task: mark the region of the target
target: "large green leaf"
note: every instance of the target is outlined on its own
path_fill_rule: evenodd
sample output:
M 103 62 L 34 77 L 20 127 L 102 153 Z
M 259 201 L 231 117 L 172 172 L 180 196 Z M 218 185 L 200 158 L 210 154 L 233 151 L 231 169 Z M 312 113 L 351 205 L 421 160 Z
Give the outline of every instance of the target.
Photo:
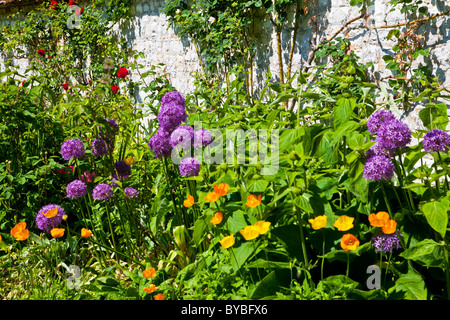
M 446 230 L 448 222 L 448 214 L 447 212 L 449 208 L 449 200 L 445 198 L 441 198 L 441 199 L 433 201 L 428 202 L 422 205 L 421 209 L 425 216 L 430 226 L 443 237 L 445 237 Z
M 241 211 L 242 210 L 237 210 L 232 213 L 231 216 L 228 217 L 226 221 L 227 229 L 228 229 L 230 233 L 236 234 L 240 229 L 244 228 L 248 225 L 247 221 L 245 217 L 245 212 Z
M 271 272 L 265 277 L 261 281 L 253 292 L 251 298 L 252 299 L 261 299 L 265 297 L 270 297 L 275 295 L 277 291 L 279 291 L 280 287 L 287 287 L 289 284 L 291 279 L 290 270 L 288 269 L 276 269 Z
M 427 289 L 424 281 L 421 275 L 416 271 L 412 268 L 410 268 L 406 274 L 403 274 L 398 278 L 393 287 L 389 289 L 389 294 L 394 292 L 403 294 L 403 299 L 408 300 L 427 300 Z
M 352 118 L 353 110 L 356 105 L 356 99 L 354 98 L 347 98 L 341 97 L 336 101 L 336 105 L 333 112 L 334 126 L 335 130 L 344 124 L 345 124 Z
M 291 224 L 292 225 L 287 225 L 279 227 L 274 228 L 271 230 L 271 234 L 278 238 L 285 248 L 288 253 L 290 257 L 295 257 L 300 261 L 304 261 L 301 246 L 301 239 L 300 235 L 299 226 Z
M 233 269 L 237 272 L 247 260 L 256 250 L 260 251 L 260 246 L 253 240 L 251 241 L 247 241 L 241 244 L 240 246 L 232 248 L 232 255 L 231 260 Z
M 405 251 L 399 254 L 406 259 L 412 260 L 424 266 L 429 267 L 434 267 L 441 266 L 444 261 L 444 254 L 443 247 L 438 243 L 431 239 L 426 239 L 419 242 Z

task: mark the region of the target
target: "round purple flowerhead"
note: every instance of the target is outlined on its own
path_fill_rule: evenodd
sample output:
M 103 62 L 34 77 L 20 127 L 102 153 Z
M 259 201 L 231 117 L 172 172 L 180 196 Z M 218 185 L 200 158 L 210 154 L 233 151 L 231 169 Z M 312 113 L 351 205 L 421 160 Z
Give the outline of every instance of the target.
M 139 196 L 139 192 L 135 189 L 131 187 L 127 187 L 124 192 L 125 194 L 125 198 L 132 198 L 137 197 Z
M 370 159 L 372 157 L 377 155 L 381 155 L 391 158 L 395 155 L 395 150 L 385 148 L 381 147 L 378 143 L 376 143 L 370 147 L 365 153 L 366 159 Z
M 115 163 L 115 169 L 119 178 L 121 179 L 125 179 L 129 177 L 131 174 L 131 167 L 123 161 L 119 161 Z
M 85 183 L 83 181 L 79 180 L 74 180 L 67 185 L 66 189 L 66 193 L 67 197 L 74 199 L 76 199 L 80 198 L 86 194 L 87 192 L 87 187 Z
M 176 104 L 184 106 L 185 104 L 185 98 L 177 91 L 173 91 L 165 93 L 161 99 L 161 104 L 164 105 L 171 103 L 176 103 Z
M 210 132 L 206 129 L 199 129 L 194 132 L 194 147 L 205 146 L 206 146 L 212 143 L 213 142 L 213 138 Z
M 381 126 L 386 123 L 397 118 L 390 112 L 385 110 L 379 110 L 375 112 L 368 118 L 367 125 L 368 131 L 374 135 L 376 135 Z
M 155 158 L 157 158 L 166 157 L 164 158 L 170 157 L 172 149 L 172 148 L 169 141 L 170 137 L 170 133 L 163 128 L 159 128 L 156 134 L 153 135 L 150 139 L 148 143 L 150 149 L 153 151 Z
M 197 176 L 200 170 L 200 163 L 198 159 L 191 157 L 190 158 L 186 158 L 182 160 L 179 166 L 180 174 L 182 176 L 190 177 L 191 176 Z
M 173 149 L 174 148 L 176 147 L 180 148 L 184 148 L 183 149 L 191 147 L 192 144 L 194 139 L 194 131 L 191 126 L 187 125 L 182 125 L 178 127 L 171 133 L 169 142 Z
M 377 155 L 372 157 L 367 160 L 364 167 L 363 176 L 367 179 L 376 181 L 387 180 L 387 181 L 391 180 L 394 173 L 394 164 L 386 157 L 381 155 Z
M 62 222 L 65 212 L 63 208 L 57 205 L 51 204 L 42 207 L 38 212 L 36 216 L 36 224 L 39 229 L 48 233 L 54 228 L 55 228 Z M 57 209 L 55 215 L 54 209 Z
M 80 159 L 84 157 L 85 153 L 85 150 L 82 141 L 78 139 L 69 139 L 64 142 L 61 146 L 61 154 L 64 160 L 70 160 L 72 157 L 76 159 Z
M 400 241 L 398 237 L 397 232 L 393 232 L 395 233 L 389 234 L 380 233 L 373 236 L 371 242 L 372 246 L 375 247 L 377 252 L 381 252 L 381 251 L 390 253 L 394 249 L 398 249 L 402 248 Z
M 100 183 L 94 188 L 93 193 L 92 195 L 94 200 L 106 200 L 113 196 L 113 190 L 111 186 L 105 183 Z
M 101 157 L 108 154 L 109 153 L 108 150 L 105 140 L 100 136 L 99 136 L 92 141 L 91 146 L 92 150 L 92 154 L 98 157 Z
M 410 130 L 407 124 L 398 119 L 394 119 L 389 121 L 380 127 L 378 131 L 376 141 L 379 146 L 380 147 L 386 150 L 391 150 L 395 152 L 399 149 L 401 149 L 411 142 L 412 135 Z
M 438 129 L 433 129 L 426 134 L 423 139 L 423 147 L 425 151 L 430 152 L 447 152 L 449 151 L 450 143 L 450 135 L 445 131 Z
M 185 109 L 183 105 L 178 104 L 174 102 L 169 102 L 169 103 L 162 105 L 159 112 L 157 116 L 160 126 L 170 133 L 178 127 L 181 123 L 185 122 L 187 118 L 187 114 Z

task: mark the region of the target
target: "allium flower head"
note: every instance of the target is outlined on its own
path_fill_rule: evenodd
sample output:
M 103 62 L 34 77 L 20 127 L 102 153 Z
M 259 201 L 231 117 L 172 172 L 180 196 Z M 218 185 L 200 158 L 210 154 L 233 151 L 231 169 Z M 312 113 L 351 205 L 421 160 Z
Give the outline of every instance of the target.
M 125 179 L 129 177 L 131 174 L 131 169 L 130 165 L 126 164 L 125 161 L 119 161 L 115 163 L 115 169 L 119 178 L 121 179 Z
M 190 158 L 186 158 L 182 160 L 179 166 L 180 174 L 182 176 L 190 177 L 191 176 L 196 176 L 199 174 L 200 168 L 200 163 L 198 159 L 191 157 Z
M 162 105 L 166 105 L 172 103 L 174 103 L 183 106 L 185 105 L 185 99 L 182 94 L 177 91 L 173 91 L 165 93 L 161 99 L 161 103 Z
M 76 159 L 80 159 L 84 157 L 85 153 L 85 150 L 82 141 L 78 139 L 69 139 L 64 142 L 61 146 L 61 154 L 64 160 L 70 160 L 72 157 Z
M 166 157 L 164 158 L 170 157 L 172 149 L 172 148 L 169 141 L 170 135 L 170 133 L 163 128 L 159 128 L 156 134 L 153 135 L 150 139 L 148 143 L 149 147 L 153 152 L 155 156 L 155 158 L 157 158 Z
M 66 193 L 67 197 L 74 199 L 77 199 L 83 197 L 87 192 L 87 187 L 85 183 L 83 181 L 79 180 L 74 180 L 67 185 L 66 189 Z
M 445 131 L 438 129 L 433 129 L 426 134 L 423 139 L 423 147 L 425 151 L 430 152 L 447 152 L 449 151 L 450 143 L 450 135 Z
M 400 120 L 394 119 L 389 121 L 380 127 L 377 134 L 376 141 L 380 148 L 387 150 L 392 150 L 397 151 L 397 149 L 401 149 L 411 142 L 412 135 L 408 125 Z
M 159 112 L 157 116 L 160 126 L 170 133 L 180 125 L 181 123 L 186 121 L 187 117 L 186 111 L 183 105 L 177 103 L 172 101 L 166 104 L 162 105 Z
M 386 148 L 384 148 L 377 143 L 376 143 L 370 147 L 365 153 L 366 159 L 368 159 L 374 156 L 380 155 L 385 156 L 389 158 L 391 158 L 395 155 L 395 151 L 397 150 Z
M 92 150 L 92 154 L 98 157 L 101 157 L 108 154 L 109 153 L 108 150 L 105 140 L 101 137 L 97 137 L 92 141 L 91 146 Z
M 51 204 L 47 205 L 42 207 L 38 212 L 36 216 L 36 224 L 39 229 L 48 233 L 54 228 L 58 226 L 62 222 L 65 212 L 63 208 L 57 205 Z M 50 215 L 46 213 L 50 211 L 53 211 L 56 209 L 56 214 L 52 214 Z
M 213 142 L 213 138 L 210 132 L 206 129 L 199 129 L 194 132 L 194 147 L 205 146 L 206 146 L 212 143 Z
M 374 135 L 378 134 L 378 130 L 379 130 L 381 126 L 390 121 L 396 119 L 394 115 L 390 112 L 385 110 L 379 110 L 375 112 L 374 112 L 369 118 L 367 122 L 367 127 L 369 132 Z
M 389 234 L 378 233 L 373 236 L 371 242 L 372 246 L 375 247 L 377 252 L 390 252 L 394 249 L 401 249 L 402 247 L 400 241 L 398 237 L 397 232 L 393 232 L 395 233 Z
M 171 133 L 169 142 L 173 149 L 174 148 L 176 147 L 180 148 L 184 148 L 183 149 L 191 147 L 192 144 L 194 139 L 194 131 L 191 126 L 187 125 L 182 125 L 178 127 Z
M 94 188 L 93 193 L 92 195 L 94 200 L 106 200 L 112 197 L 113 193 L 113 190 L 111 186 L 105 183 L 100 183 Z
M 374 156 L 367 160 L 364 167 L 363 176 L 367 179 L 376 181 L 387 180 L 387 181 L 391 180 L 394 173 L 394 165 L 387 157 L 383 156 Z
M 139 192 L 135 189 L 131 187 L 127 187 L 124 192 L 125 194 L 125 198 L 132 198 L 137 197 L 139 196 Z

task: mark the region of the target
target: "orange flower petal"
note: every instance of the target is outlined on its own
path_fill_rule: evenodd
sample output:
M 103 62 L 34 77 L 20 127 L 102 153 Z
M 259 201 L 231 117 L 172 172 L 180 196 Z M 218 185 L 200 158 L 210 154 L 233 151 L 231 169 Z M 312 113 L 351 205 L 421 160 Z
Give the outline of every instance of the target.
M 360 243 L 359 241 L 354 235 L 350 234 L 344 234 L 341 239 L 341 243 L 340 244 L 342 249 L 346 250 L 344 251 L 349 251 L 354 250 L 358 247 Z
M 143 271 L 143 276 L 146 278 L 151 278 L 156 275 L 156 271 L 155 268 L 150 268 Z
M 191 207 L 194 203 L 194 197 L 191 195 L 187 195 L 187 199 L 185 201 L 184 199 L 183 205 L 186 207 Z
M 29 234 L 29 230 L 27 229 L 26 228 L 26 222 L 19 222 L 11 229 L 10 233 L 16 240 L 21 241 L 25 240 L 28 238 Z
M 382 231 L 386 234 L 394 234 L 392 233 L 396 232 L 397 226 L 397 224 L 395 220 L 391 220 L 390 218 L 386 224 L 382 226 Z
M 57 238 L 62 237 L 64 235 L 65 229 L 63 228 L 53 228 L 50 232 L 52 236 L 52 237 Z
M 83 228 L 81 230 L 81 237 L 86 238 L 90 237 L 92 233 L 91 232 L 89 229 Z
M 57 214 L 57 209 L 59 208 L 55 207 L 54 209 L 51 209 L 47 211 L 44 213 L 43 214 L 45 217 L 50 218 L 55 217 Z
M 389 213 L 382 211 L 379 212 L 375 214 L 374 213 L 370 214 L 368 218 L 371 225 L 375 227 L 381 227 L 386 224 L 389 220 L 390 219 L 389 214 Z
M 251 208 L 253 208 L 261 204 L 261 195 L 257 195 L 259 196 L 257 197 L 254 195 L 249 195 L 247 199 L 247 203 L 244 205 L 246 205 Z
M 213 185 L 215 192 L 221 196 L 223 196 L 227 194 L 230 188 L 230 186 L 229 185 L 225 183 L 222 183 L 218 185 Z
M 220 224 L 223 218 L 223 214 L 220 212 L 216 212 L 213 218 L 210 220 L 211 224 L 215 225 Z
M 214 202 L 218 200 L 220 196 L 220 195 L 215 192 L 212 192 L 208 194 L 205 198 L 206 200 L 210 202 Z
M 154 297 L 154 300 L 164 300 L 165 296 L 164 294 L 160 293 L 158 295 L 157 293 Z

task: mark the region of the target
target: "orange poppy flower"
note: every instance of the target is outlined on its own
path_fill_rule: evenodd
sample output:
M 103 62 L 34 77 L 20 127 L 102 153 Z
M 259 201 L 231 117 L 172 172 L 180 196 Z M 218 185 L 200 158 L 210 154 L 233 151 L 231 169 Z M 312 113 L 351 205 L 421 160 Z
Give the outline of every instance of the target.
M 16 240 L 21 241 L 25 240 L 28 238 L 29 234 L 29 230 L 27 229 L 26 228 L 26 222 L 19 222 L 11 229 L 10 233 Z
M 57 238 L 59 238 L 63 236 L 65 231 L 65 229 L 63 228 L 53 228 L 50 232 L 52 236 L 52 237 Z
M 183 205 L 186 207 L 191 207 L 194 203 L 194 197 L 191 195 L 187 195 L 187 199 L 185 201 L 184 199 Z
M 211 224 L 215 225 L 220 224 L 223 218 L 223 214 L 220 212 L 216 212 L 213 218 L 210 220 Z
M 234 245 L 235 243 L 234 234 L 232 234 L 229 236 L 224 237 L 221 241 L 220 239 L 219 242 L 224 249 L 226 249 Z
M 258 237 L 259 235 L 258 229 L 252 225 L 251 226 L 247 226 L 239 231 L 246 241 L 252 240 Z
M 50 219 L 51 218 L 55 217 L 57 214 L 57 207 L 53 208 L 55 209 L 51 209 L 42 214 L 46 217 Z
M 254 195 L 249 195 L 247 198 L 247 202 L 248 203 L 244 204 L 251 208 L 253 208 L 261 204 L 261 195 L 256 196 Z
M 260 220 L 262 221 L 258 221 L 253 224 L 253 227 L 257 230 L 260 235 L 264 234 L 268 232 L 270 228 L 271 222 Z
M 350 234 L 344 234 L 342 238 L 341 239 L 341 246 L 345 251 L 349 251 L 354 250 L 358 247 L 360 243 L 359 241 L 354 235 Z
M 92 233 L 91 232 L 89 229 L 83 228 L 81 230 L 81 237 L 86 238 L 90 237 Z
M 309 219 L 308 222 L 310 222 L 312 227 L 314 230 L 318 230 L 324 227 L 327 223 L 327 216 L 325 215 L 320 215 L 322 216 L 318 216 L 313 219 Z
M 132 157 L 128 157 L 124 159 L 124 162 L 128 165 L 130 165 L 134 163 L 134 158 Z
M 389 221 L 390 217 L 389 218 L 389 213 L 382 211 L 379 212 L 375 214 L 374 213 L 370 214 L 368 218 L 371 225 L 375 227 L 383 227 Z
M 149 293 L 151 293 L 157 290 L 158 289 L 154 284 L 150 284 L 150 286 L 146 288 L 142 289 L 146 292 Z
M 155 268 L 150 268 L 148 269 L 143 271 L 143 276 L 146 278 L 151 278 L 156 275 L 156 271 Z
M 353 228 L 353 224 L 354 218 L 346 215 L 341 215 L 343 216 L 339 216 L 339 218 L 335 221 L 334 226 L 335 227 L 340 231 L 346 231 L 352 228 Z
M 205 198 L 206 200 L 210 202 L 214 202 L 218 200 L 220 196 L 220 195 L 215 192 L 212 192 L 208 194 Z
M 222 183 L 218 185 L 213 185 L 215 192 L 221 196 L 223 196 L 227 194 L 230 188 L 230 186 L 226 183 Z
M 164 300 L 165 296 L 164 294 L 160 293 L 158 295 L 157 293 L 154 297 L 154 300 Z
M 386 234 L 392 234 L 396 231 L 397 227 L 397 224 L 395 220 L 392 220 L 390 218 L 386 224 L 382 226 L 382 231 Z

